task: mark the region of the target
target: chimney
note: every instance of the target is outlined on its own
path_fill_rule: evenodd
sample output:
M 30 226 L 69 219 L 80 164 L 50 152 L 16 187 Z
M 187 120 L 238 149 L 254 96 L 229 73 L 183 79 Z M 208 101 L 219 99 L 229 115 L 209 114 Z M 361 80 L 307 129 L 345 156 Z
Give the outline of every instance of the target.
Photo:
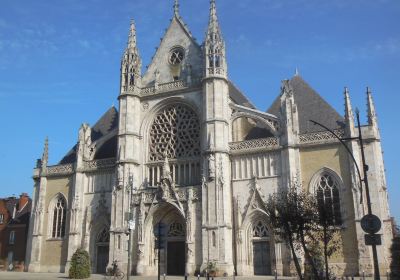
M 29 195 L 26 193 L 22 193 L 20 196 L 18 208 L 18 210 L 21 210 L 29 201 Z

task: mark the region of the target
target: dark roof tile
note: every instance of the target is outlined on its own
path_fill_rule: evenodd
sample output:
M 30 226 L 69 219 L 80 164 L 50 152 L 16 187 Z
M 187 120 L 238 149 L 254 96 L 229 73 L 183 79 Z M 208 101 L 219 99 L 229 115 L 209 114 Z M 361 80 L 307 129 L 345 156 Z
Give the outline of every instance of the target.
M 310 123 L 309 120 L 315 120 L 325 125 L 331 129 L 336 129 L 344 127 L 344 118 L 331 106 L 313 89 L 298 75 L 289 80 L 294 92 L 294 100 L 297 105 L 299 118 L 300 134 L 322 131 L 323 129 Z M 280 114 L 280 96 L 278 96 L 272 105 L 266 112 L 279 116 Z

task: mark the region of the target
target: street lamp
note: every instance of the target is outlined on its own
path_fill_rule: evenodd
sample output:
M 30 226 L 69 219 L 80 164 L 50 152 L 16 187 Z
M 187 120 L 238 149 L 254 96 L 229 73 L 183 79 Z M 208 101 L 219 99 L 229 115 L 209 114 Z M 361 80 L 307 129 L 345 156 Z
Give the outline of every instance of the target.
M 375 234 L 380 230 L 381 224 L 380 219 L 376 216 L 372 214 L 372 211 L 367 173 L 369 168 L 367 164 L 366 164 L 363 138 L 362 135 L 360 121 L 360 114 L 358 109 L 356 109 L 356 116 L 358 128 L 358 137 L 348 138 L 343 138 L 339 137 L 336 133 L 324 125 L 313 120 L 309 120 L 310 122 L 323 128 L 330 132 L 334 136 L 335 136 L 345 148 L 350 155 L 356 167 L 358 175 L 360 181 L 361 199 L 360 203 L 362 203 L 362 181 L 365 185 L 366 197 L 367 201 L 368 215 L 364 216 L 361 221 L 361 225 L 363 230 L 367 233 L 365 236 L 366 245 L 370 245 L 372 247 L 374 268 L 374 279 L 379 280 L 380 278 L 377 250 L 376 246 L 380 244 L 380 235 Z M 360 168 L 351 151 L 344 142 L 350 140 L 358 140 L 360 144 L 363 168 L 363 179 L 361 176 Z

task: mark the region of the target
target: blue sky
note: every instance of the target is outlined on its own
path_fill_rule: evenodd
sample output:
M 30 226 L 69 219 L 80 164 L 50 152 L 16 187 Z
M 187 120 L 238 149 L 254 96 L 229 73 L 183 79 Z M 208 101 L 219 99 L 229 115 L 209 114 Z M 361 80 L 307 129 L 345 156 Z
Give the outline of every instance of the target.
M 130 18 L 134 18 L 137 24 L 138 42 L 144 66 L 148 64 L 172 16 L 173 0 L 64 0 L 60 1 L 40 0 L 2 0 L 0 14 L 0 122 L 2 129 L 0 158 L 1 182 L 0 197 L 32 191 L 32 170 L 36 159 L 40 158 L 45 137 L 50 136 L 50 163 L 56 163 L 76 143 L 79 126 L 83 121 L 92 124 L 113 104 L 117 105 L 120 59 L 126 44 Z M 279 93 L 280 81 L 292 77 L 297 66 L 302 77 L 342 114 L 344 109 L 343 86 L 349 86 L 354 107 L 360 107 L 364 123 L 366 106 L 365 87 L 370 86 L 373 90 L 383 141 L 392 214 L 400 220 L 400 204 L 395 202 L 400 198 L 399 184 L 395 177 L 399 170 L 399 150 L 396 145 L 400 136 L 397 112 L 400 102 L 400 96 L 398 83 L 400 78 L 400 1 L 394 0 L 217 0 L 219 18 L 226 41 L 230 79 L 249 96 L 259 109 L 266 110 Z M 199 42 L 203 41 L 208 19 L 209 0 L 180 0 L 182 17 Z

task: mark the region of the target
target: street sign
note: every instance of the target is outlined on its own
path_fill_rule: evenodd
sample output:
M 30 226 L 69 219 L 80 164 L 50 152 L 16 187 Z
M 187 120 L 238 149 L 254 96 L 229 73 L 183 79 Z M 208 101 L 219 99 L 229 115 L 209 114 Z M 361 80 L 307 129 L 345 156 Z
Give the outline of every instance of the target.
M 379 234 L 366 234 L 365 237 L 365 244 L 368 246 L 377 245 L 381 245 L 382 243 L 381 239 L 381 235 Z
M 365 215 L 361 220 L 361 226 L 364 231 L 365 232 L 371 234 L 376 234 L 381 228 L 382 224 L 378 216 L 371 214 L 367 214 L 369 215 Z

